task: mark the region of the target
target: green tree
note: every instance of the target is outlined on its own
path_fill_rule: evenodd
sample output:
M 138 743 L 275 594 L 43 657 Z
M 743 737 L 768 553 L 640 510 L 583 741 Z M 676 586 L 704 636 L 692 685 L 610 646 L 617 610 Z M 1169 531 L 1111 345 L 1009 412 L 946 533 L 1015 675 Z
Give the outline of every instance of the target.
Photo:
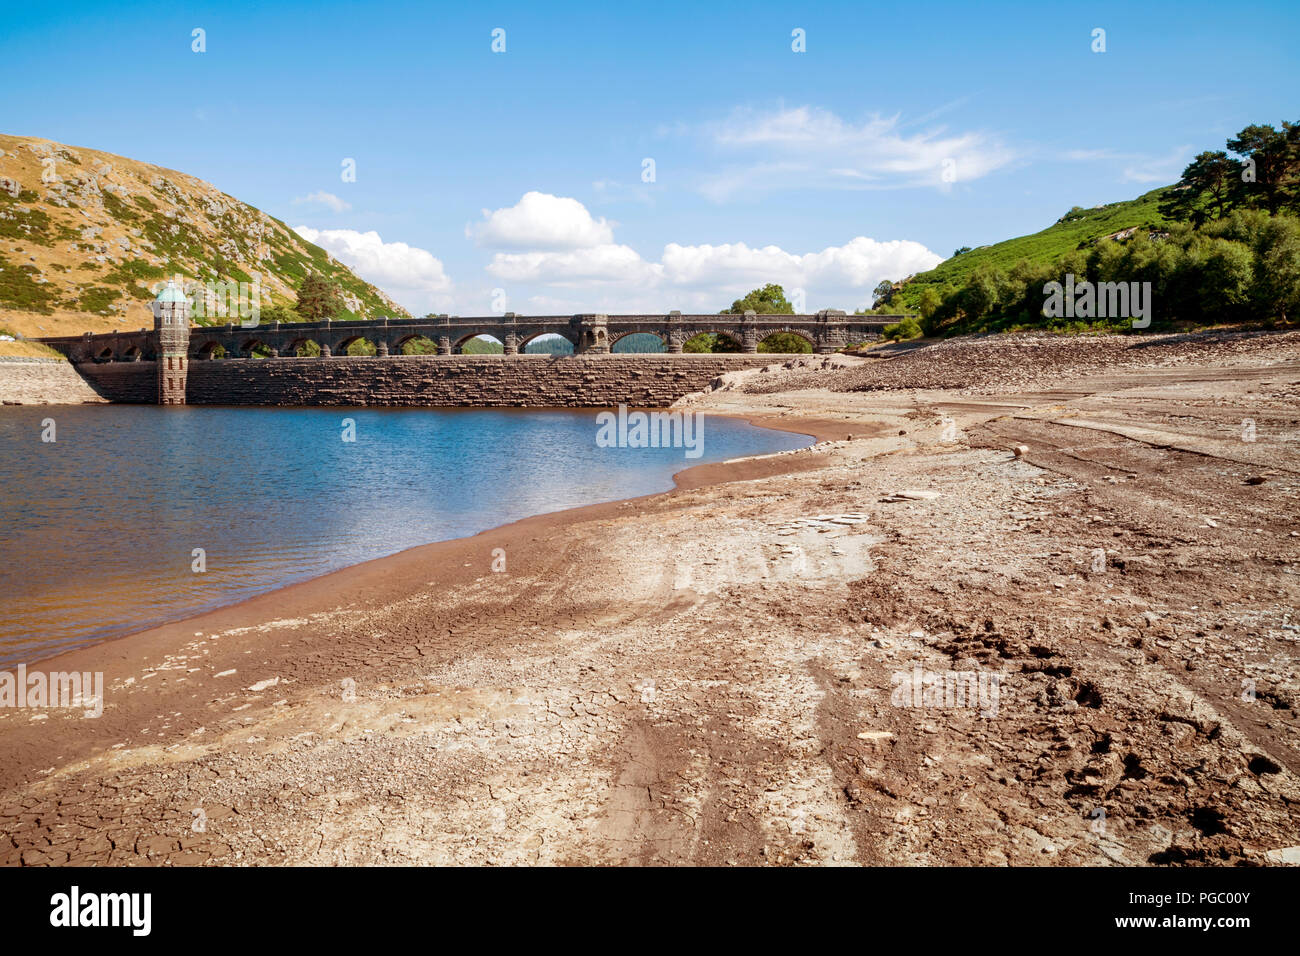
M 343 310 L 343 302 L 337 286 L 324 277 L 310 272 L 303 280 L 299 289 L 295 311 L 306 321 L 318 321 L 333 317 Z
M 1300 220 L 1286 215 L 1272 218 L 1264 228 L 1257 254 L 1256 284 L 1255 298 L 1262 315 L 1268 318 L 1277 318 L 1284 322 L 1300 314 Z
M 882 331 L 882 336 L 888 340 L 899 341 L 917 338 L 923 336 L 923 330 L 913 317 L 909 316 L 896 323 L 886 325 Z
M 998 301 L 999 284 L 1002 279 L 1000 271 L 987 264 L 981 264 L 968 276 L 964 286 L 958 294 L 958 305 L 968 317 L 973 319 L 988 316 Z
M 882 280 L 873 291 L 873 304 L 878 310 L 880 306 L 888 304 L 892 298 L 895 290 L 892 282 L 888 280 Z
M 741 346 L 728 336 L 716 333 L 700 333 L 683 343 L 683 351 L 689 353 L 737 353 L 741 351 Z
M 1234 192 L 1240 180 L 1241 165 L 1229 158 L 1225 151 L 1203 151 L 1186 167 L 1178 183 L 1169 191 L 1159 207 L 1161 214 L 1168 218 L 1200 224 L 1211 218 L 1220 219 L 1227 214 L 1234 198 Z
M 742 314 L 749 310 L 759 314 L 795 314 L 794 306 L 787 300 L 782 285 L 770 283 L 761 288 L 753 290 L 743 298 L 735 300 L 729 308 L 722 310 L 720 314 Z M 729 336 L 703 332 L 684 343 L 682 351 L 697 353 L 706 352 L 721 353 L 740 352 L 740 346 Z M 758 350 L 762 352 L 811 352 L 811 347 L 801 337 L 786 333 L 775 333 L 759 343 Z
M 782 286 L 775 284 L 768 284 L 762 288 L 751 291 L 744 298 L 735 300 L 730 308 L 722 310 L 722 314 L 742 314 L 747 311 L 753 311 L 757 314 L 794 314 L 794 308 L 787 300 Z
M 1294 206 L 1297 200 L 1297 181 L 1300 177 L 1300 124 L 1284 123 L 1281 132 L 1270 125 L 1255 124 L 1247 127 L 1227 143 L 1228 151 L 1244 158 L 1233 183 L 1234 190 L 1241 205 L 1265 209 L 1274 214 L 1287 205 Z
M 288 306 L 281 304 L 274 304 L 260 309 L 259 318 L 259 324 L 267 325 L 278 321 L 282 323 L 294 323 L 303 321 L 303 317 Z
M 763 353 L 812 353 L 812 345 L 804 337 L 792 333 L 778 332 L 768 336 L 758 343 L 758 352 Z

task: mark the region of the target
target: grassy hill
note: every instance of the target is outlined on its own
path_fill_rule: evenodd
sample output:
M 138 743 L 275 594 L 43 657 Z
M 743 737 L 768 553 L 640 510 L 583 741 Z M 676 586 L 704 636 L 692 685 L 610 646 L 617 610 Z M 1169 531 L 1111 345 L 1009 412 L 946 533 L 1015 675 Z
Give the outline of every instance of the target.
M 340 287 L 348 318 L 408 315 L 381 291 L 363 280 L 321 248 L 303 239 L 280 221 L 189 175 L 97 150 L 71 147 L 41 139 L 0 134 L 0 176 L 17 186 L 0 189 L 0 330 L 36 336 L 139 328 L 152 323 L 147 307 L 154 283 L 178 273 L 190 280 L 261 282 L 262 307 L 296 302 L 296 289 L 309 270 L 324 275 Z
M 922 291 L 927 287 L 961 286 L 974 270 L 985 263 L 1005 271 L 1022 259 L 1037 263 L 1048 263 L 1073 250 L 1084 247 L 1100 239 L 1132 229 L 1149 229 L 1156 232 L 1168 223 L 1158 210 L 1159 202 L 1169 187 L 1162 187 L 1131 200 L 1112 203 L 1088 209 L 1075 208 L 1052 225 L 1036 233 L 977 248 L 948 259 L 933 269 L 915 276 L 908 280 L 895 296 L 892 306 L 902 306 L 896 311 L 916 311 Z

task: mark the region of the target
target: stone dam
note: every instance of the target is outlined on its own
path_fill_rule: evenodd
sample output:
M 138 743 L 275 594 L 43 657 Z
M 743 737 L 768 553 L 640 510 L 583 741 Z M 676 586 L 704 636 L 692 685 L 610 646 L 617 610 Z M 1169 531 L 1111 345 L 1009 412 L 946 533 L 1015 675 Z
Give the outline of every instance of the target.
M 533 317 L 512 315 L 465 319 L 447 316 L 343 322 L 191 325 L 184 296 L 169 288 L 153 303 L 154 329 L 39 339 L 66 356 L 82 388 L 50 372 L 45 392 L 32 386 L 35 370 L 0 366 L 0 401 L 85 401 L 87 390 L 102 401 L 133 403 L 297 406 L 590 407 L 635 406 L 663 408 L 727 372 L 781 362 L 790 355 L 758 352 L 759 345 L 772 334 L 787 333 L 807 341 L 814 353 L 831 353 L 847 345 L 879 339 L 884 321 L 829 310 L 810 315 L 588 315 Z M 684 353 L 683 344 L 702 332 L 729 337 L 740 351 L 725 353 Z M 654 353 L 615 352 L 614 344 L 633 333 L 658 336 L 666 351 Z M 573 347 L 573 354 L 528 354 L 527 343 L 544 335 L 562 337 Z M 503 346 L 502 354 L 464 354 L 463 345 L 479 335 L 495 337 Z M 347 354 L 352 345 L 364 340 L 373 346 L 374 355 Z M 402 354 L 418 339 L 437 354 Z M 309 342 L 318 355 L 302 355 Z

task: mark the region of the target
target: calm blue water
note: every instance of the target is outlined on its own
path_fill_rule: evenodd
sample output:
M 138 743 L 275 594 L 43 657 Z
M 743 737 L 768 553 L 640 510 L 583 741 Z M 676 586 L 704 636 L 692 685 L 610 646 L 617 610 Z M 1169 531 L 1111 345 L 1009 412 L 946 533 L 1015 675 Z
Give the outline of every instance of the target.
M 706 420 L 702 458 L 687 460 L 682 449 L 598 448 L 595 411 L 309 409 L 125 406 L 0 407 L 0 665 L 28 661 L 241 600 L 276 587 L 424 543 L 464 536 L 526 516 L 670 489 L 672 474 L 689 465 L 806 446 L 810 439 L 712 416 Z M 54 418 L 57 442 L 41 442 L 42 419 Z M 205 550 L 206 573 L 192 571 L 194 548 Z M 344 418 L 355 420 L 356 442 L 341 440 Z

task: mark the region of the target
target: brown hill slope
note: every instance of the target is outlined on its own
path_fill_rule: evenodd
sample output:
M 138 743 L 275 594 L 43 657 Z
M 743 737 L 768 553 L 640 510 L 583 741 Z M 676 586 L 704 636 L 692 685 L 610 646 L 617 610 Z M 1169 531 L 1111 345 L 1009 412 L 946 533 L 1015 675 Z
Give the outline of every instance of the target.
M 182 173 L 97 150 L 70 147 L 37 138 L 0 134 L 0 330 L 34 336 L 137 328 L 148 323 L 147 303 L 157 282 L 176 273 L 191 281 L 260 282 L 262 306 L 296 302 L 296 289 L 309 270 L 328 276 L 341 288 L 348 314 L 339 317 L 406 316 L 406 312 L 323 250 L 294 233 L 285 223 L 237 200 L 208 183 Z

